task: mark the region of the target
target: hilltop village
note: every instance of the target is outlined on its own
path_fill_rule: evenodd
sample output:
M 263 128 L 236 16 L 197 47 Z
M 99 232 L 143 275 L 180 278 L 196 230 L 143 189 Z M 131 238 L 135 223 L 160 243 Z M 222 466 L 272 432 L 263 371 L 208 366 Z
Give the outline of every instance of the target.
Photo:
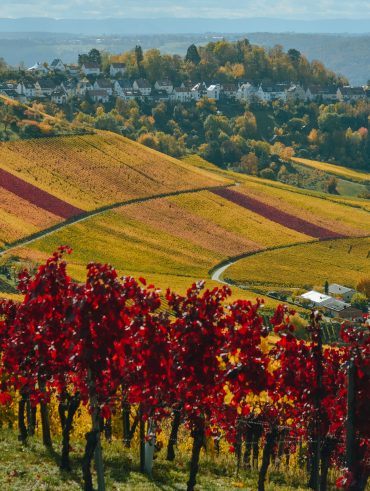
M 295 48 L 285 52 L 279 45 L 267 50 L 244 39 L 233 43 L 220 41 L 201 46 L 190 45 L 185 57 L 163 53 L 155 49 L 145 51 L 139 46 L 118 55 L 94 50 L 80 54 L 74 65 L 57 58 L 48 63 L 37 63 L 29 67 L 10 67 L 0 61 L 0 113 L 3 123 L 0 127 L 0 141 L 71 134 L 97 129 L 111 131 L 174 157 L 196 154 L 219 166 L 307 188 L 337 193 L 335 183 L 330 181 L 328 176 L 296 168 L 290 162 L 291 157 L 307 158 L 367 170 L 370 154 L 369 120 L 370 90 L 368 86 L 352 87 L 345 78 L 329 70 L 319 61 L 310 61 Z M 357 195 L 369 195 L 366 186 L 353 191 Z
M 126 77 L 126 64 L 119 62 L 113 62 L 103 71 L 100 64 L 96 62 L 85 62 L 81 64 L 66 64 L 60 59 L 56 57 L 50 64 L 37 62 L 20 74 L 14 73 L 15 80 L 5 80 L 0 83 L 0 94 L 4 95 L 24 103 L 49 100 L 59 105 L 67 104 L 70 99 L 74 97 L 82 99 L 86 97 L 95 102 L 107 103 L 112 99 L 118 97 L 126 101 L 133 100 L 170 101 L 186 103 L 192 101 L 198 101 L 204 97 L 215 100 L 236 100 L 248 102 L 270 102 L 275 100 L 288 101 L 312 101 L 329 103 L 370 99 L 370 90 L 367 86 L 359 87 L 331 85 L 327 86 L 313 85 L 305 86 L 289 81 L 283 83 L 267 84 L 263 82 L 255 83 L 248 81 L 240 81 L 236 83 L 221 83 L 216 80 L 211 83 L 201 82 L 196 83 L 186 82 L 177 87 L 170 79 L 156 80 L 153 85 L 145 78 L 130 79 Z

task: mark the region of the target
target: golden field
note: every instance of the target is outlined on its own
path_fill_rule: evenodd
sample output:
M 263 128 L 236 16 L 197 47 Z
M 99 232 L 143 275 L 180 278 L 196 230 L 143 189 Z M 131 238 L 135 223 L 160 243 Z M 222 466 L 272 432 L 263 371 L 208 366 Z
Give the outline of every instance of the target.
M 309 198 L 316 198 L 329 202 L 337 203 L 354 208 L 362 209 L 366 211 L 370 211 L 370 200 L 351 196 L 333 195 L 323 192 L 294 187 L 294 186 L 280 182 L 264 179 L 257 177 L 232 171 L 220 169 L 215 165 L 210 163 L 196 155 L 189 155 L 182 160 L 195 167 L 208 170 L 223 177 L 231 179 L 247 186 L 258 187 L 263 194 L 287 192 L 293 193 L 297 196 L 306 196 Z
M 362 278 L 368 277 L 370 269 L 370 238 L 352 238 L 297 245 L 280 249 L 259 253 L 241 260 L 234 264 L 224 273 L 225 277 L 248 285 L 252 288 L 260 285 L 271 289 L 281 286 L 309 289 L 316 287 L 323 287 L 325 281 L 340 283 L 350 287 L 355 287 Z
M 128 274 L 145 277 L 162 289 L 170 287 L 182 293 L 195 281 L 209 278 L 209 272 L 215 265 L 229 257 L 263 249 L 275 243 L 284 244 L 310 240 L 311 238 L 269 221 L 249 211 L 206 191 L 126 205 L 68 226 L 13 252 L 25 259 L 41 262 L 60 244 L 69 244 L 75 251 L 68 260 L 70 264 L 70 272 L 75 279 L 83 280 L 85 273 L 85 266 L 89 261 L 108 262 L 114 265 L 121 274 Z M 237 296 L 250 298 L 257 296 L 239 289 Z M 208 286 L 216 286 L 217 282 L 207 281 Z M 270 302 L 271 306 L 276 302 Z
M 96 135 L 67 137 L 1 144 L 0 151 L 4 157 L 0 164 L 4 169 L 74 205 L 88 209 L 113 203 L 178 191 L 177 195 L 124 205 L 66 226 L 25 246 L 12 250 L 11 254 L 40 263 L 62 244 L 69 244 L 75 250 L 69 260 L 72 277 L 83 280 L 86 264 L 91 261 L 112 263 L 121 273 L 145 277 L 162 289 L 170 287 L 182 292 L 194 281 L 209 278 L 211 270 L 218 264 L 230 258 L 271 248 L 315 241 L 313 237 L 289 228 L 207 190 L 181 194 L 181 192 L 237 182 L 236 191 L 254 198 L 275 208 L 335 232 L 353 237 L 367 235 L 370 230 L 370 216 L 366 209 L 365 200 L 349 199 L 310 192 L 282 184 L 219 169 L 198 157 L 192 157 L 179 161 L 108 132 L 100 132 Z M 346 240 L 333 242 L 335 248 L 325 249 L 327 242 L 299 246 L 252 256 L 231 267 L 224 275 L 237 280 L 251 280 L 252 287 L 264 284 L 282 285 L 314 283 L 315 269 L 311 264 L 316 248 L 323 248 L 322 262 L 317 264 L 322 276 L 328 276 L 328 263 L 338 264 L 338 277 L 333 269 L 332 281 L 354 283 L 360 275 L 349 264 L 347 274 L 339 273 L 346 263 L 338 253 L 336 247 L 346 247 Z M 17 212 L 11 217 L 9 203 L 3 197 L 1 223 L 8 224 L 0 239 L 8 242 L 51 223 L 55 217 L 39 215 L 30 208 L 27 212 Z M 244 298 L 256 295 L 245 290 L 235 289 L 236 295 Z M 251 278 L 248 270 L 244 264 L 251 264 Z M 368 261 L 358 267 L 362 270 Z M 7 261 L 8 253 L 1 260 Z M 211 287 L 217 283 L 209 281 Z M 19 156 L 17 164 L 14 156 Z
M 0 144 L 0 167 L 26 181 L 79 208 L 90 210 L 117 202 L 175 191 L 214 186 L 230 182 L 225 178 L 194 167 L 113 133 L 99 131 L 96 135 L 74 136 L 28 140 L 4 143 Z
M 0 187 L 0 248 L 6 244 L 43 229 L 61 221 L 61 218 L 28 202 L 24 199 Z
M 249 182 L 244 183 L 237 188 L 238 192 L 246 194 L 280 210 L 305 220 L 309 222 L 341 234 L 350 236 L 367 235 L 370 231 L 370 214 L 363 209 L 349 206 L 344 203 L 336 202 L 313 195 L 297 193 L 293 188 L 293 190 L 276 187 L 272 187 L 267 190 L 260 182 Z

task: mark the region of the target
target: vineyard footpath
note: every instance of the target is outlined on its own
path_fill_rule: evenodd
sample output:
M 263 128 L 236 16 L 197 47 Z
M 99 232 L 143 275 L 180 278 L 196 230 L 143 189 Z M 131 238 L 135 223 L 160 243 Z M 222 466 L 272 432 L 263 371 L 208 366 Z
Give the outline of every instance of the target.
M 323 347 L 319 313 L 312 313 L 309 329 L 311 342 L 297 340 L 291 319 L 295 313 L 280 305 L 270 320 L 279 339 L 270 344 L 270 334 L 260 314 L 261 303 L 241 300 L 230 302 L 230 289 L 226 286 L 207 291 L 203 282 L 193 284 L 184 296 L 167 289 L 164 304 L 155 285 L 147 285 L 144 278 L 118 277 L 114 268 L 105 264 L 88 263 L 85 283 L 77 283 L 69 277 L 64 256 L 72 251 L 63 245 L 31 276 L 26 270 L 19 275 L 19 289 L 23 296 L 21 303 L 3 299 L 0 304 L 1 389 L 0 395 L 3 438 L 10 433 L 16 414 L 19 439 L 29 457 L 31 447 L 50 465 L 52 455 L 69 481 L 80 483 L 86 491 L 92 490 L 95 478 L 99 491 L 107 489 L 117 461 L 127 474 L 130 467 L 159 479 L 162 489 L 184 489 L 185 483 L 171 488 L 173 476 L 166 481 L 165 466 L 152 459 L 155 453 L 165 454 L 169 473 L 179 470 L 175 480 L 183 476 L 184 455 L 189 458 L 186 490 L 194 491 L 199 475 L 199 466 L 209 466 L 200 457 L 205 450 L 214 455 L 212 483 L 233 489 L 244 486 L 240 476 L 256 477 L 258 490 L 277 489 L 266 484 L 269 469 L 290 468 L 294 462 L 302 469 L 302 481 L 315 490 L 328 490 L 335 475 L 337 488 L 355 491 L 365 490 L 370 470 L 369 380 L 370 350 L 369 329 L 343 324 L 340 344 Z M 127 450 L 139 449 L 139 468 L 127 460 L 127 453 L 114 453 L 120 438 Z M 86 427 L 84 453 L 77 459 L 72 453 L 81 449 L 81 440 L 74 440 L 84 412 Z M 238 482 L 219 477 L 230 460 L 233 455 Z M 180 452 L 182 435 L 187 433 L 191 439 L 191 451 Z M 34 436 L 39 427 L 41 432 L 43 451 Z

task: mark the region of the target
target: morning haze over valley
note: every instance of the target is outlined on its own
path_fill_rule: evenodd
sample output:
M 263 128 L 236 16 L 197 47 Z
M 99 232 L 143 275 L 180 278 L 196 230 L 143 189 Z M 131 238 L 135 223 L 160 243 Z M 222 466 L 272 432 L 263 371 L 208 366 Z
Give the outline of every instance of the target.
M 369 490 L 370 455 L 370 4 L 364 0 L 345 1 L 203 0 L 197 1 L 69 0 L 1 0 L 0 13 L 0 490 L 159 490 L 214 491 Z

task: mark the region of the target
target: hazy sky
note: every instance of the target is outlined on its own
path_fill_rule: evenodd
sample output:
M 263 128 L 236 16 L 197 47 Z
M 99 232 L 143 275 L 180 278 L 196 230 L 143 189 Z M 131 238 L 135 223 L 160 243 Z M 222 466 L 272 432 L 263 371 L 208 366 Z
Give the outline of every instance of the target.
M 328 18 L 370 18 L 370 0 L 249 0 L 126 0 L 0 0 L 0 17 L 36 17 L 43 16 L 59 18 L 141 17 L 165 17 L 169 16 L 184 17 L 213 17 L 217 18 L 228 17 L 274 17 L 303 19 Z

